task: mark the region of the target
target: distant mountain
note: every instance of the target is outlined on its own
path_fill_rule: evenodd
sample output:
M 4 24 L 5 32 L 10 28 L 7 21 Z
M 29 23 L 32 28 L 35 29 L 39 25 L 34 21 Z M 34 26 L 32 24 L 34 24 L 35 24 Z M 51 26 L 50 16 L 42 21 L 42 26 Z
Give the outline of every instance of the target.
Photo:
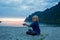
M 32 15 L 28 15 L 30 16 L 25 19 L 26 22 L 31 22 L 32 20 L 32 16 L 37 15 L 39 18 L 39 22 L 52 24 L 60 24 L 60 1 L 57 5 L 52 7 L 53 8 L 47 9 L 46 10 L 42 12 L 38 11 L 34 13 Z

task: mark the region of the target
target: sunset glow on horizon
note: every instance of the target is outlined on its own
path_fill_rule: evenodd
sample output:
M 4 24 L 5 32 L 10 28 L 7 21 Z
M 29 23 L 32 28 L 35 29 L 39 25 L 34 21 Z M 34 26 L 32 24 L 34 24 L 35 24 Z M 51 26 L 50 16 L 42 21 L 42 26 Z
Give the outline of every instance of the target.
M 1 21 L 3 22 L 0 24 L 4 24 L 8 26 L 18 26 L 23 24 L 25 19 L 26 18 L 0 18 L 0 22 Z

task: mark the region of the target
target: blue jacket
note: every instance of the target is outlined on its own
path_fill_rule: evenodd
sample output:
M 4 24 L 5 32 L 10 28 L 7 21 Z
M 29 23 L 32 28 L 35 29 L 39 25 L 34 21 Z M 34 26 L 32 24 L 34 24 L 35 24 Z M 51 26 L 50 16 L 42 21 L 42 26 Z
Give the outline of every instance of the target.
M 40 33 L 39 23 L 37 21 L 35 22 L 34 22 L 30 25 L 35 33 L 37 33 L 38 36 Z

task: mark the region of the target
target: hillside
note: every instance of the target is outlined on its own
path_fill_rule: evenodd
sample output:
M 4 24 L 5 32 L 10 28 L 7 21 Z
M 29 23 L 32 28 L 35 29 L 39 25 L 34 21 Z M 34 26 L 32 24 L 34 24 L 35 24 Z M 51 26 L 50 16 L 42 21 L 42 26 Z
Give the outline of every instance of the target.
M 46 10 L 42 12 L 38 11 L 28 16 L 25 20 L 27 22 L 31 22 L 32 20 L 32 16 L 37 15 L 39 18 L 39 22 L 52 24 L 60 24 L 60 1 L 58 4 L 49 9 L 46 9 Z

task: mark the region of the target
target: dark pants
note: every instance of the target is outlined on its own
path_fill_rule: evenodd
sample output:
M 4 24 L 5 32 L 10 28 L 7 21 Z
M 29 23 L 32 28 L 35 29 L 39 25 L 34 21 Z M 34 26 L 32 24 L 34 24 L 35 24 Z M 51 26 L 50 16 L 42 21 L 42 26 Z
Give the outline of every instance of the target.
M 29 29 L 26 33 L 26 34 L 34 36 L 37 35 L 33 30 Z

